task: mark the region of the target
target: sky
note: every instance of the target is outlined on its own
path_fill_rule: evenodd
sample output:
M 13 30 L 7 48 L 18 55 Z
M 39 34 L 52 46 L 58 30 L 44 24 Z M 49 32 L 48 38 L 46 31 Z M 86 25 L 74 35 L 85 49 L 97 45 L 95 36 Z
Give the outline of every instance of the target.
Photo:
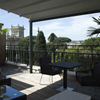
M 78 16 L 70 17 L 63 18 L 52 20 L 37 22 L 33 23 L 33 35 L 37 35 L 38 28 L 43 31 L 47 41 L 48 37 L 51 33 L 55 33 L 57 37 L 67 37 L 71 39 L 72 40 L 84 40 L 90 38 L 87 35 L 88 31 L 90 27 L 98 27 L 98 25 L 93 21 L 92 17 L 94 17 L 98 18 L 100 15 L 100 13 L 96 13 L 92 14 Z M 20 26 L 24 26 L 25 29 L 24 34 L 26 36 L 30 35 L 29 34 L 29 19 L 23 18 L 25 17 L 19 17 L 21 16 L 12 13 L 8 13 L 7 11 L 0 9 L 0 23 L 3 23 L 4 25 L 3 29 L 4 28 L 11 28 L 11 25 L 15 26 L 20 25 Z

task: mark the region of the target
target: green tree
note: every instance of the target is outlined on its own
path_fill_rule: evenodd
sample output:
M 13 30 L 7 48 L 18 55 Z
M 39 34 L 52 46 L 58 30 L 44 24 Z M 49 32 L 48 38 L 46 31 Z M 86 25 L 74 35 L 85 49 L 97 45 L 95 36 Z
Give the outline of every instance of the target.
M 5 51 L 6 45 L 6 34 L 8 30 L 9 29 L 4 29 L 2 28 L 3 24 L 1 22 L 0 25 L 0 59 L 1 57 L 0 62 L 0 66 L 2 63 L 3 65 L 5 61 L 5 57 L 6 53 Z
M 49 42 L 52 42 L 58 37 L 53 33 L 52 32 L 48 38 Z
M 34 50 L 39 51 L 46 51 L 46 42 L 44 34 L 42 31 L 39 31 L 36 39 L 36 43 L 34 49 Z
M 70 39 L 66 37 L 60 37 L 56 38 L 54 42 L 58 44 L 64 44 L 72 41 L 70 40 L 72 39 Z
M 34 64 L 39 65 L 39 61 L 40 57 L 46 56 L 47 54 L 46 42 L 45 37 L 43 31 L 38 31 L 38 36 L 37 34 L 36 42 L 34 48 L 34 60 L 35 58 Z
M 88 36 L 90 36 L 97 35 L 97 37 L 100 33 L 100 28 L 90 27 L 89 31 L 88 29 L 89 33 Z M 96 22 L 99 26 L 100 24 L 100 15 L 99 18 L 92 17 L 94 22 Z
M 24 38 L 18 41 L 17 45 L 20 47 L 20 49 L 21 50 L 19 54 L 20 54 L 20 57 L 22 55 L 23 57 L 22 57 L 22 63 L 26 63 L 26 64 L 29 64 L 29 52 L 28 49 L 29 49 L 29 36 L 25 37 Z M 32 44 L 33 44 L 33 49 L 34 49 L 34 46 L 36 42 L 36 36 L 32 36 Z M 16 51 L 14 51 L 14 55 Z M 33 57 L 35 56 L 33 55 Z M 15 56 L 14 57 L 15 57 Z M 16 59 L 16 58 L 15 59 Z
M 85 40 L 82 44 L 83 45 L 96 45 L 100 46 L 100 37 L 93 37 L 95 38 L 90 38 Z
M 29 36 L 25 37 L 23 39 L 19 40 L 17 44 L 19 45 L 17 46 L 21 46 L 28 49 L 29 45 Z M 36 36 L 32 36 L 32 37 L 33 49 L 36 42 Z
M 7 28 L 3 29 L 2 28 L 3 24 L 1 23 L 0 23 L 0 35 L 5 34 L 7 33 L 8 29 Z

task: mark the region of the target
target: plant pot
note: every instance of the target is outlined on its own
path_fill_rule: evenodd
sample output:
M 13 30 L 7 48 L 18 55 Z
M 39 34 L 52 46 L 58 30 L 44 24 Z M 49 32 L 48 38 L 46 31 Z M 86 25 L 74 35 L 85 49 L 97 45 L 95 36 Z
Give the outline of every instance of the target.
M 5 50 L 6 46 L 6 35 L 4 34 L 2 35 L 0 35 L 0 65 L 3 65 L 5 63 L 6 55 L 6 48 Z

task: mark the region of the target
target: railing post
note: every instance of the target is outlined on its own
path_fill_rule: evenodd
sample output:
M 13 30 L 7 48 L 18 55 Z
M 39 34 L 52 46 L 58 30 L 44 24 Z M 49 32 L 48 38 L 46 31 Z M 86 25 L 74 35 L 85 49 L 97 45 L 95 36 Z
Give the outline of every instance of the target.
M 53 54 L 53 62 L 55 62 L 55 47 L 54 45 Z
M 93 68 L 94 63 L 93 58 L 93 44 L 91 47 L 91 57 L 92 55 L 91 60 L 92 64 L 91 64 Z
M 29 63 L 30 69 L 30 73 L 32 73 L 32 21 L 30 20 L 29 24 L 30 22 L 30 30 L 29 43 Z
M 64 59 L 64 52 L 61 52 L 61 61 L 65 60 Z

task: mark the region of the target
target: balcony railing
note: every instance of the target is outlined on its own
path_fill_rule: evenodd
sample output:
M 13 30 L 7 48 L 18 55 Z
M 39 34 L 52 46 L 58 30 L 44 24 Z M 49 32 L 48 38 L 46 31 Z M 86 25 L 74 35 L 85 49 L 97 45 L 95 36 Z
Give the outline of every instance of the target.
M 33 49 L 33 65 L 39 65 L 39 58 L 42 56 L 46 55 L 51 56 L 52 60 L 52 62 L 63 61 L 78 62 L 84 63 L 83 64 L 83 66 L 88 69 L 89 68 L 91 68 L 93 66 L 94 62 L 99 62 L 100 60 L 100 49 L 97 48 L 100 46 L 96 45 L 70 45 L 64 46 L 66 45 L 62 46 L 64 45 L 58 45 L 50 46 L 50 44 L 47 48 L 47 52 L 44 52 L 44 50 L 34 51 Z M 17 63 L 27 64 L 28 66 L 29 62 L 29 52 L 28 48 L 26 48 L 22 46 L 6 46 L 6 60 L 9 61 Z

